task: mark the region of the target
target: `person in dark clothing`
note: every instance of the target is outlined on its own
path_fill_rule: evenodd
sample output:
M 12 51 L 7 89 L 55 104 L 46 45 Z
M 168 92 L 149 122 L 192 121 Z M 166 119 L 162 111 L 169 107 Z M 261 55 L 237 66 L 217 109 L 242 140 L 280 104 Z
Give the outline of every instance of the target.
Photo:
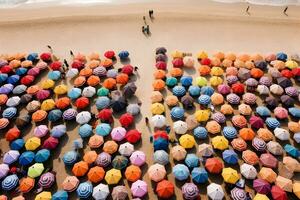
M 149 16 L 151 19 L 155 17 L 153 16 L 154 12 L 153 10 L 149 10 Z
M 148 24 L 145 30 L 147 35 L 150 35 L 150 28 Z
M 289 16 L 287 14 L 288 6 L 284 9 L 283 13 L 287 16 Z
M 149 125 L 149 121 L 148 117 L 145 117 L 145 122 L 147 126 Z
M 249 8 L 250 10 L 250 6 L 249 5 L 246 9 L 246 13 L 249 15 L 250 15 Z
M 134 71 L 138 71 L 139 68 L 136 66 L 134 67 Z
M 147 25 L 146 18 L 147 17 L 143 16 L 143 20 L 145 24 L 146 25 Z

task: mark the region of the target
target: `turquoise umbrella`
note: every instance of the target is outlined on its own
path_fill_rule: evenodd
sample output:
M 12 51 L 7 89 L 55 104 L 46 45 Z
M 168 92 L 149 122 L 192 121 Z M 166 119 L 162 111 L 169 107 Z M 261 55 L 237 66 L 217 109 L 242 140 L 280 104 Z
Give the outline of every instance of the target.
M 67 92 L 69 93 L 67 94 L 69 98 L 74 99 L 76 99 L 81 96 L 81 92 L 83 91 L 79 88 L 73 88 Z
M 49 159 L 50 155 L 50 151 L 47 149 L 42 149 L 38 151 L 35 156 L 35 161 L 39 163 L 41 163 L 45 162 Z
M 214 89 L 210 86 L 205 86 L 201 88 L 201 94 L 209 95 L 210 96 L 214 93 Z
M 33 161 L 35 156 L 34 152 L 30 151 L 26 151 L 22 153 L 19 158 L 19 161 L 18 161 L 20 165 L 25 166 L 30 165 Z
M 168 87 L 172 87 L 176 86 L 178 82 L 176 78 L 174 77 L 168 77 L 166 80 L 166 84 Z
M 82 137 L 80 138 L 85 138 L 91 136 L 92 132 L 92 126 L 88 124 L 83 124 L 85 125 L 80 126 L 79 131 L 79 135 Z
M 60 190 L 58 191 L 52 195 L 52 200 L 68 200 L 68 193 L 67 192 L 63 190 Z
M 184 180 L 188 179 L 189 175 L 190 175 L 189 170 L 187 166 L 183 164 L 177 164 L 173 167 L 172 172 L 176 179 L 180 181 L 184 181 Z
M 0 83 L 4 83 L 7 79 L 8 77 L 8 75 L 4 73 L 0 73 Z
M 293 157 L 298 158 L 300 155 L 300 154 L 299 150 L 295 147 L 289 144 L 287 144 L 284 146 L 284 150 L 288 153 L 287 154 Z
M 190 95 L 196 97 L 194 96 L 199 96 L 200 94 L 200 93 L 201 90 L 199 86 L 190 86 L 188 90 L 188 91 Z
M 96 129 L 96 133 L 97 135 L 106 136 L 110 134 L 111 130 L 111 126 L 109 124 L 105 123 L 100 123 L 102 124 L 97 125 Z
M 185 159 L 185 164 L 190 168 L 198 167 L 199 165 L 199 159 L 197 155 L 195 154 L 190 153 L 189 155 L 188 153 Z
M 21 76 L 26 74 L 28 70 L 27 68 L 21 67 L 17 69 L 16 70 L 15 72 L 16 74 Z
M 59 80 L 61 77 L 61 72 L 56 70 L 54 71 L 50 71 L 48 74 L 48 78 L 55 81 Z
M 206 170 L 203 168 L 197 167 L 193 169 L 191 173 L 192 179 L 195 183 L 199 184 L 204 183 L 208 181 L 208 174 Z
M 53 109 L 55 110 L 51 110 L 48 114 L 48 116 L 47 116 L 49 121 L 54 122 L 55 122 L 61 119 L 62 118 L 62 114 L 63 114 L 61 110 L 57 109 Z

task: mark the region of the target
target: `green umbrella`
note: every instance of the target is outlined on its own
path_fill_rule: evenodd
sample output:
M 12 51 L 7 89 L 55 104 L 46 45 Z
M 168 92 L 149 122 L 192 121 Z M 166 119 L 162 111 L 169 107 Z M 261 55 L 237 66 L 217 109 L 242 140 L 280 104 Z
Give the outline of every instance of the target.
M 40 176 L 44 170 L 44 165 L 41 163 L 35 163 L 35 164 L 30 167 L 29 166 L 28 172 L 28 176 L 32 178 L 35 178 Z
M 97 91 L 97 95 L 100 96 L 108 96 L 109 92 L 109 90 L 107 88 L 103 87 L 99 88 Z
M 128 162 L 128 159 L 124 156 L 117 155 L 113 160 L 112 162 L 112 166 L 116 169 L 120 169 L 119 170 L 123 169 L 127 166 Z

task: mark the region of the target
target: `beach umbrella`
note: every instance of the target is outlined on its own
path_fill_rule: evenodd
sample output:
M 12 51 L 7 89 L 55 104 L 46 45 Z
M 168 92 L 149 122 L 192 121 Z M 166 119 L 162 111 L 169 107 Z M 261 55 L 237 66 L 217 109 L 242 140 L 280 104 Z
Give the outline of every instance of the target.
M 134 146 L 128 142 L 124 143 L 119 146 L 119 153 L 124 156 L 129 156 L 133 153 L 134 149 Z
M 282 95 L 280 98 L 280 100 L 283 106 L 288 107 L 293 107 L 295 102 L 295 100 L 291 97 L 287 95 Z
M 122 114 L 119 119 L 120 124 L 124 127 L 127 128 L 134 122 L 134 118 L 131 114 L 127 113 L 123 114 Z
M 261 164 L 266 167 L 272 168 L 276 168 L 278 163 L 278 161 L 273 155 L 268 153 L 263 153 L 265 154 L 261 154 L 260 159 Z
M 60 141 L 56 138 L 51 136 L 47 138 L 43 143 L 42 147 L 46 149 L 52 150 L 56 148 L 59 142 Z
M 255 179 L 253 182 L 253 187 L 255 190 L 257 192 L 261 194 L 267 194 L 269 193 L 271 189 L 271 185 L 266 181 L 262 179 Z
M 130 157 L 130 160 L 131 164 L 138 166 L 142 166 L 145 163 L 146 159 L 145 153 L 141 151 L 136 151 L 132 153 Z
M 213 105 L 220 105 L 224 103 L 224 99 L 223 95 L 222 95 L 219 93 L 214 93 L 210 98 Z
M 136 197 L 142 197 L 146 195 L 148 191 L 148 187 L 147 183 L 141 180 L 138 180 L 134 182 L 131 186 L 131 191 L 133 196 Z
M 110 193 L 108 185 L 102 184 L 102 183 L 93 188 L 93 192 L 92 195 L 94 199 L 99 200 L 105 200 L 108 196 Z
M 131 143 L 133 143 L 133 144 L 138 142 L 139 140 L 140 142 L 141 136 L 141 132 L 137 131 L 139 130 L 133 129 L 129 131 L 128 131 L 125 136 L 126 140 Z
M 230 191 L 231 197 L 232 199 L 235 200 L 245 200 L 247 199 L 247 195 L 245 191 L 246 190 L 241 189 L 237 187 L 235 187 Z
M 3 110 L 2 115 L 3 118 L 11 119 L 15 117 L 17 114 L 17 108 L 13 107 L 7 107 L 7 108 Z
M 26 75 L 22 77 L 20 81 L 21 84 L 26 85 L 28 86 L 32 84 L 35 79 L 35 76 L 31 75 Z M 50 86 L 43 83 L 42 86 L 44 89 L 49 89 L 44 87 L 48 86 Z M 23 73 L 26 71 L 23 69 L 18 71 L 20 72 L 18 73 Z
M 47 126 L 45 125 L 40 125 L 38 126 L 34 129 L 33 133 L 35 137 L 41 138 L 47 135 L 47 134 L 49 130 Z
M 212 183 L 208 185 L 207 188 L 207 195 L 213 200 L 222 200 L 224 197 L 224 192 L 221 186 L 221 185 L 214 183 Z
M 210 86 L 204 86 L 202 87 L 201 88 L 201 92 L 199 93 L 211 96 L 214 92 L 214 88 Z
M 62 159 L 65 165 L 70 165 L 70 166 L 76 163 L 77 160 L 79 156 L 77 152 L 75 151 L 69 151 L 65 153 Z
M 292 107 L 288 109 L 291 116 L 292 114 L 293 117 L 300 118 L 300 109 L 295 107 Z
M 252 145 L 256 151 L 263 152 L 266 150 L 266 142 L 263 140 L 257 137 L 255 137 L 252 141 Z
M 14 97 L 9 97 L 11 98 L 7 99 L 6 104 L 6 106 L 11 107 L 15 107 L 19 105 L 20 104 L 20 100 L 21 100 L 19 96 L 12 96 Z
M 162 165 L 167 165 L 169 162 L 169 156 L 167 152 L 163 150 L 157 150 L 159 151 L 155 151 L 153 156 L 154 162 Z
M 275 95 L 282 95 L 284 91 L 284 90 L 280 85 L 276 84 L 272 84 L 270 87 L 270 92 L 274 94 Z
M 14 127 L 10 129 L 6 132 L 5 136 L 6 140 L 11 142 L 12 141 L 16 139 L 20 136 L 21 132 L 20 131 L 17 127 Z
M 55 182 L 55 176 L 54 174 L 50 172 L 45 172 L 47 173 L 42 174 L 40 178 L 39 179 L 38 183 L 39 187 L 44 188 L 50 188 Z
M 1 73 L 0 76 L 0 82 L 3 83 L 7 80 L 8 76 L 9 75 L 5 73 Z
M 212 147 L 212 145 L 204 143 L 198 146 L 198 152 L 199 156 L 204 157 L 209 157 L 213 155 L 214 151 Z
M 167 77 L 166 79 L 166 83 L 165 84 L 169 87 L 173 87 L 177 85 L 178 81 L 175 77 Z
M 225 126 L 223 129 L 223 134 L 225 138 L 231 139 L 236 138 L 237 134 L 237 131 L 234 127 L 230 126 Z
M 5 176 L 6 178 L 6 174 L 7 175 L 9 171 L 9 167 L 8 164 L 6 164 L 2 163 L 1 165 L 0 163 L 0 179 L 4 178 Z
M 25 143 L 24 139 L 20 138 L 18 139 L 17 139 L 11 142 L 10 146 L 11 150 L 19 150 L 23 148 L 25 144 Z
M 36 158 L 34 158 L 36 162 L 41 163 L 45 162 L 49 159 L 50 155 L 50 151 L 47 149 L 43 149 L 39 150 L 37 153 L 36 151 L 35 157 Z
M 274 155 L 282 155 L 283 153 L 283 149 L 281 145 L 277 142 L 273 141 L 269 141 L 267 144 L 267 150 Z
M 113 199 L 115 200 L 120 199 L 118 200 L 123 200 L 127 199 L 128 196 L 128 192 L 126 187 L 124 186 L 115 186 L 113 189 L 111 194 Z
M 19 158 L 19 161 L 18 161 L 20 165 L 26 166 L 31 164 L 33 161 L 35 156 L 34 152 L 28 151 L 26 151 L 22 153 Z
M 97 91 L 97 95 L 100 96 L 108 96 L 109 92 L 109 90 L 107 88 L 103 87 L 99 88 Z
M 78 187 L 79 183 L 79 181 L 77 177 L 75 176 L 67 176 L 64 180 L 62 184 L 63 189 L 68 192 L 72 192 L 73 191 Z
M 59 190 L 53 194 L 52 199 L 53 200 L 68 200 L 68 193 L 66 191 L 62 190 Z
M 20 154 L 19 151 L 15 150 L 10 150 L 4 154 L 3 157 L 3 163 L 6 164 L 10 165 L 11 164 L 15 162 L 19 159 Z
M 124 139 L 126 134 L 126 129 L 122 127 L 117 127 L 115 128 L 111 131 L 111 135 L 112 139 L 116 141 L 120 141 Z
M 166 124 L 166 118 L 162 115 L 154 115 L 151 119 L 151 121 L 154 127 L 161 128 L 165 126 Z
M 19 98 L 21 99 L 20 102 L 21 104 L 25 104 L 29 103 L 32 99 L 32 95 L 30 94 L 24 94 Z M 0 100 L 1 102 L 1 97 Z
M 27 111 L 30 112 L 34 112 L 39 110 L 37 109 L 39 109 L 41 105 L 39 101 L 38 101 L 32 100 L 34 101 L 29 102 L 26 107 Z M 44 117 L 42 112 L 40 112 L 38 116 L 38 114 L 36 114 L 37 119 L 39 119 L 39 117 Z M 39 116 L 40 115 L 42 116 Z
M 257 88 L 257 92 L 261 95 L 268 95 L 270 92 L 269 88 L 267 86 L 263 85 L 258 85 Z
M 2 105 L 6 104 L 7 99 L 8 101 L 8 96 L 5 94 L 0 94 L 0 105 Z
M 266 106 L 270 107 L 268 108 L 273 108 L 277 107 L 279 103 L 277 99 L 271 96 L 270 96 L 266 98 L 265 101 Z
M 186 149 L 188 149 L 193 148 L 196 142 L 195 141 L 194 137 L 188 134 L 186 134 L 182 135 L 179 139 L 179 144 Z
M 212 137 L 211 143 L 212 141 L 212 146 L 216 149 L 220 150 L 224 150 L 228 148 L 228 140 L 223 136 L 217 136 L 213 138 Z
M 79 134 L 81 138 L 86 138 L 90 136 L 91 136 L 92 132 L 92 126 L 88 124 L 84 124 L 80 126 L 79 130 Z
M 122 170 L 122 169 L 126 168 L 126 167 L 128 164 L 128 160 L 125 156 L 117 155 L 112 161 L 112 166 L 116 169 Z
M 293 184 L 291 179 L 286 178 L 282 176 L 277 176 L 275 183 L 275 185 L 279 186 L 279 187 L 285 191 L 290 192 L 294 191 L 293 190 Z
M 88 123 L 91 119 L 91 113 L 87 111 L 83 111 L 79 113 L 76 115 L 76 122 L 81 125 Z
M 226 95 L 230 93 L 231 89 L 228 85 L 224 84 L 222 84 L 217 87 L 219 93 L 223 95 Z
M 88 163 L 84 161 L 80 161 L 80 162 L 75 163 L 72 169 L 73 174 L 78 177 L 84 176 L 87 172 L 89 168 L 88 165 Z
M 131 165 L 127 167 L 125 171 L 125 176 L 128 181 L 134 182 L 136 181 L 141 177 L 142 173 L 141 169 L 137 166 L 133 165 Z
M 198 99 L 198 103 L 202 105 L 206 105 L 210 104 L 211 100 L 210 96 L 209 95 L 205 95 L 203 94 L 201 95 L 200 95 Z
M 191 76 L 182 76 L 180 79 L 180 81 L 181 85 L 185 87 L 190 87 L 188 86 L 192 85 L 193 79 Z
M 7 127 L 9 123 L 9 120 L 5 118 L 0 118 L 0 129 L 3 129 Z
M 197 186 L 193 183 L 185 183 L 182 187 L 181 189 L 184 199 L 194 200 L 198 198 L 199 196 L 199 190 Z
M 277 175 L 271 168 L 262 167 L 258 175 L 259 178 L 265 180 L 270 183 L 271 183 L 275 182 Z
M 237 171 L 229 167 L 227 168 L 223 168 L 222 171 L 222 176 L 224 180 L 224 182 L 232 184 L 234 184 L 238 181 L 240 177 Z
M 55 83 L 54 81 L 50 79 L 47 79 L 41 82 L 41 88 L 44 89 L 49 89 L 54 87 Z
M 274 133 L 275 137 L 283 141 L 288 140 L 289 140 L 290 136 L 290 133 L 286 130 L 282 128 L 277 128 L 279 127 L 275 128 Z
M 94 167 L 92 167 L 89 171 L 87 175 L 88 176 L 88 180 L 92 182 L 93 183 L 97 183 L 103 180 L 105 173 L 104 169 L 102 167 L 96 166 Z
M 93 74 L 100 77 L 106 76 L 107 72 L 106 68 L 102 66 L 99 66 L 93 69 Z
M 96 151 L 89 151 L 85 153 L 83 157 L 83 159 L 86 163 L 91 164 L 95 162 L 97 158 L 97 154 Z
M 208 175 L 207 171 L 204 168 L 196 167 L 194 168 L 193 169 L 191 173 L 192 179 L 195 183 L 199 184 L 204 183 L 208 181 Z
M 210 113 L 210 111 L 208 110 L 197 110 L 194 115 L 198 122 L 205 122 L 209 119 Z
M 256 153 L 250 150 L 245 150 L 244 152 L 243 150 L 242 157 L 242 158 L 245 162 L 246 163 L 251 165 L 255 165 L 258 164 L 259 160 L 259 159 Z
M 62 124 L 54 126 L 53 127 L 50 131 L 52 137 L 59 138 L 65 134 L 66 132 L 66 126 Z
M 27 177 L 25 177 L 21 179 L 19 183 L 19 190 L 23 193 L 27 193 L 31 191 L 34 188 L 35 184 L 35 179 L 33 178 Z
M 41 110 L 45 111 L 49 111 L 55 108 L 55 103 L 53 99 L 47 99 L 43 101 L 41 105 Z
M 285 88 L 285 93 L 291 97 L 297 97 L 299 94 L 298 90 L 296 89 L 298 88 L 292 87 L 289 87 Z
M 217 122 L 212 120 L 212 121 L 207 122 L 206 124 L 206 128 L 209 133 L 215 134 L 220 133 L 221 129 L 221 126 Z
M 298 158 L 300 155 L 300 154 L 299 150 L 295 147 L 289 144 L 286 144 L 284 147 L 284 149 L 288 155 L 292 156 L 293 157 Z
M 269 117 L 271 114 L 271 112 L 267 107 L 263 106 L 258 106 L 256 109 L 256 113 L 262 117 Z
M 90 197 L 92 195 L 93 191 L 93 187 L 91 183 L 89 182 L 82 182 L 82 184 L 81 182 L 76 190 L 77 195 L 79 198 L 86 199 Z
M 114 184 L 118 184 L 118 183 L 122 177 L 121 172 L 120 170 L 116 169 L 112 168 L 114 169 L 111 169 L 107 171 L 105 177 L 105 181 L 108 182 L 106 183 L 110 185 Z
M 173 107 L 170 112 L 171 117 L 174 119 L 183 119 L 184 117 L 184 109 L 180 107 Z M 161 114 L 163 113 L 158 113 Z
M 245 163 L 243 163 L 240 167 L 240 171 L 243 176 L 247 179 L 255 179 L 257 175 L 257 171 L 256 168 L 249 164 Z
M 277 185 L 273 185 L 275 186 L 272 186 L 271 190 L 272 198 L 275 200 L 287 200 L 288 198 L 286 192 L 278 186 Z
M 245 115 L 251 115 L 252 111 L 252 108 L 248 105 L 244 104 L 240 104 L 238 107 L 238 111 L 239 109 L 240 114 Z
M 293 84 L 290 79 L 289 79 L 285 77 L 280 77 L 276 79 L 277 83 L 277 84 L 283 88 L 289 87 L 293 85 Z
M 235 115 L 233 116 L 231 122 L 232 120 L 233 125 L 239 128 L 245 128 L 247 125 L 247 121 L 245 117 L 241 115 Z
M 255 129 L 263 128 L 264 124 L 264 123 L 263 119 L 257 116 L 253 115 L 252 115 L 249 120 L 249 122 L 252 128 L 257 128 Z
M 173 159 L 178 161 L 183 160 L 186 156 L 187 152 L 186 151 L 182 146 L 178 145 L 174 146 L 171 150 L 171 154 L 173 158 Z
M 300 193 L 300 186 L 299 188 L 300 184 L 299 182 L 295 182 L 293 185 L 293 192 L 299 199 Z
M 35 200 L 51 200 L 52 198 L 51 192 L 48 192 L 44 191 L 42 192 L 37 195 L 36 194 Z
M 126 108 L 128 104 L 126 100 L 123 96 L 117 96 L 113 98 L 112 99 L 110 103 L 110 106 L 114 112 L 120 112 L 126 109 Z
M 158 182 L 164 179 L 166 175 L 166 171 L 164 166 L 160 164 L 156 163 L 156 164 L 150 166 L 147 173 L 148 173 L 149 179 L 151 179 L 153 181 Z
M 194 97 L 201 95 L 200 94 L 200 90 L 201 90 L 199 86 L 193 85 L 189 87 L 188 90 L 189 94 Z
M 4 178 L 1 184 L 3 190 L 6 191 L 10 191 L 17 187 L 19 183 L 19 177 L 18 179 L 17 175 L 13 174 L 11 175 L 9 175 Z
M 1 86 L 0 89 L 0 94 L 9 94 L 14 88 L 15 87 L 11 84 L 5 84 Z
M 47 76 L 48 76 L 48 78 L 54 81 L 56 81 L 60 79 L 61 77 L 61 72 L 57 70 L 53 71 L 50 71 Z
M 167 180 L 163 180 L 159 182 L 156 187 L 156 192 L 158 196 L 159 197 L 164 199 L 172 197 L 174 194 L 174 187 L 173 183 Z
M 178 96 L 176 97 L 181 97 L 185 95 L 186 93 L 186 89 L 182 86 L 175 86 L 172 90 L 173 95 Z
M 79 88 L 72 88 L 68 91 L 67 96 L 72 99 L 76 99 L 80 97 L 82 92 L 83 91 Z
M 36 178 L 40 176 L 44 170 L 44 165 L 41 163 L 36 163 L 34 164 L 28 168 L 28 173 L 27 171 L 28 176 L 32 178 Z
M 175 133 L 180 134 L 181 134 L 181 135 L 186 133 L 188 129 L 187 123 L 183 121 L 176 121 L 175 123 L 174 121 L 173 127 L 173 131 L 174 129 Z
M 88 144 L 90 148 L 99 148 L 104 142 L 104 140 L 102 136 L 98 135 L 92 135 L 94 136 L 90 137 Z
M 126 112 L 134 116 L 138 115 L 140 112 L 140 106 L 137 104 L 129 104 L 126 109 Z
M 106 142 L 105 142 L 103 146 L 103 151 L 107 153 L 112 154 L 116 152 L 117 152 L 118 148 L 118 144 L 114 141 L 110 140 Z
M 238 163 L 238 157 L 236 153 L 232 150 L 226 150 L 222 152 L 222 156 L 224 161 L 229 164 L 234 164 Z
M 102 124 L 97 125 L 96 130 L 96 134 L 101 136 L 105 136 L 109 134 L 111 131 L 111 126 L 109 124 L 105 123 L 100 123 Z
M 280 127 L 280 123 L 276 118 L 268 117 L 265 121 L 266 125 L 270 128 L 272 129 L 276 129 L 276 128 Z
M 187 166 L 183 164 L 177 164 L 173 167 L 172 172 L 173 174 L 177 180 L 182 181 L 187 179 L 188 178 L 190 174 L 189 170 Z
M 222 161 L 220 159 L 216 158 L 208 158 L 205 163 L 205 167 L 208 172 L 216 174 L 222 173 L 221 172 L 224 166 Z
M 196 127 L 193 131 L 193 135 L 197 138 L 199 139 L 203 139 L 207 138 L 207 135 L 208 133 L 205 127 L 201 127 L 200 126 Z
M 88 85 L 94 87 L 98 85 L 99 85 L 100 81 L 100 78 L 99 77 L 95 75 L 92 75 L 88 77 L 87 82 Z

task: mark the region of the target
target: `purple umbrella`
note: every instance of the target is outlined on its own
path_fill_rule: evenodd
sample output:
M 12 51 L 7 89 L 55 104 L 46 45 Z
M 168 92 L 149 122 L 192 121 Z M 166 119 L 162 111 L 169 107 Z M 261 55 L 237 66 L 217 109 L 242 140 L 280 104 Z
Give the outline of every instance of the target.
M 142 166 L 145 163 L 146 159 L 145 153 L 141 151 L 136 151 L 132 153 L 130 157 L 130 162 L 134 165 L 138 166 Z
M 225 123 L 226 122 L 226 118 L 224 114 L 220 112 L 217 112 L 211 115 L 213 116 L 211 118 L 220 124 Z
M 15 150 L 11 150 L 9 151 L 6 153 L 5 153 L 3 157 L 3 161 L 4 163 L 9 165 L 17 161 L 20 155 L 19 151 Z
M 228 85 L 224 84 L 222 84 L 217 87 L 219 88 L 217 88 L 219 93 L 223 95 L 226 95 L 230 93 L 231 89 Z
M 240 97 L 237 95 L 233 93 L 232 93 L 228 95 L 227 96 L 226 98 L 227 100 L 230 104 L 236 105 L 240 103 Z
M 257 151 L 262 152 L 266 150 L 266 142 L 263 140 L 257 137 L 255 137 L 252 141 L 252 145 Z
M 9 171 L 9 166 L 6 164 L 0 164 L 0 179 L 1 179 L 7 175 Z
M 236 187 L 232 189 L 231 192 L 231 196 L 233 200 L 246 200 L 247 198 L 245 190 L 244 190 Z
M 256 79 L 252 78 L 248 78 L 245 82 L 246 87 L 247 86 L 254 87 L 258 85 L 258 81 Z
M 272 85 L 272 80 L 268 77 L 264 76 L 260 78 L 259 83 L 259 84 L 264 85 L 268 87 Z
M 263 119 L 257 116 L 254 116 L 254 115 L 250 117 L 249 122 L 251 126 L 252 127 L 257 129 L 262 128 L 264 127 L 264 123 Z
M 122 141 L 125 137 L 126 133 L 126 129 L 122 127 L 118 127 L 114 128 L 111 132 L 111 136 L 113 140 L 118 141 Z
M 41 138 L 45 136 L 45 134 L 46 136 L 49 130 L 47 126 L 45 125 L 40 125 L 38 126 L 34 129 L 34 135 L 37 137 Z
M 55 174 L 51 172 L 47 172 L 47 173 L 42 174 L 40 178 L 38 183 L 39 187 L 44 188 L 50 188 L 55 182 Z
M 0 87 L 0 94 L 8 94 L 13 90 L 14 86 L 11 84 L 6 84 Z
M 253 182 L 253 188 L 254 188 L 256 192 L 263 194 L 267 194 L 269 193 L 271 189 L 271 185 L 266 181 L 262 179 L 255 179 Z
M 145 196 L 148 192 L 148 188 L 147 183 L 141 180 L 138 180 L 134 182 L 131 187 L 131 191 L 133 196 L 136 197 L 141 197 Z
M 50 95 L 50 91 L 49 90 L 41 89 L 43 90 L 39 90 L 36 94 L 37 99 L 42 100 L 47 99 Z
M 185 183 L 182 187 L 182 193 L 184 197 L 184 199 L 191 200 L 197 199 L 199 196 L 199 190 L 197 186 L 193 183 Z
M 292 87 L 289 87 L 285 88 L 285 93 L 290 96 L 293 97 L 297 97 L 299 93 L 297 89 L 297 88 L 290 86 Z
M 27 73 L 29 75 L 35 76 L 39 75 L 40 71 L 40 68 L 36 67 L 32 67 L 34 68 L 29 69 Z
M 111 155 L 105 152 L 100 153 L 97 157 L 97 158 L 95 162 L 98 166 L 105 167 L 107 167 L 111 162 Z
M 93 74 L 97 76 L 104 77 L 102 76 L 106 76 L 107 72 L 106 68 L 101 66 L 99 67 L 95 67 L 97 68 L 93 69 Z
M 237 76 L 231 75 L 230 75 L 226 77 L 226 80 L 229 85 L 231 85 L 238 82 L 238 80 L 239 80 Z
M 71 108 L 68 109 L 63 112 L 63 119 L 66 120 L 71 120 L 75 119 L 78 113 L 75 109 Z

